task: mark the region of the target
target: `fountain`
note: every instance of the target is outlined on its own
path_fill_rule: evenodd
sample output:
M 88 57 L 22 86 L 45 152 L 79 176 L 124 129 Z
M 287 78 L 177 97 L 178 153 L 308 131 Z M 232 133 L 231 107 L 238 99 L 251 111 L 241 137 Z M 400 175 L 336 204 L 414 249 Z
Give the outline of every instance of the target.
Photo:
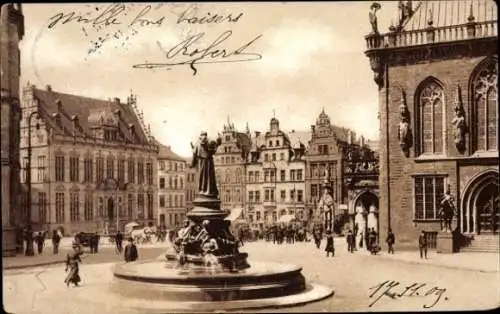
M 206 311 L 229 310 L 297 305 L 319 300 L 329 297 L 334 293 L 330 288 L 313 284 L 307 284 L 299 266 L 278 263 L 260 262 L 247 263 L 248 254 L 239 252 L 237 241 L 230 231 L 230 222 L 224 219 L 227 215 L 220 207 L 219 193 L 217 189 L 213 156 L 221 142 L 220 136 L 215 140 L 209 140 L 203 131 L 198 144 L 193 146 L 193 158 L 191 167 L 199 167 L 199 190 L 197 198 L 193 202 L 195 206 L 187 215 L 189 220 L 169 251 L 160 259 L 150 261 L 116 264 L 110 289 L 113 294 L 131 304 L 142 304 L 140 309 L 149 312 L 154 309 L 172 311 Z M 143 300 L 151 302 L 138 302 Z

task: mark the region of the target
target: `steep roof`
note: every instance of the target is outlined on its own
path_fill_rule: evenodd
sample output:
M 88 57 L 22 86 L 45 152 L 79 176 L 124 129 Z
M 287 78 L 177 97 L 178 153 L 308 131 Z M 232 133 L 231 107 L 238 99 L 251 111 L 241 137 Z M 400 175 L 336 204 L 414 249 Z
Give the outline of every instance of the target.
M 289 141 L 290 139 L 290 144 L 292 148 L 300 148 L 300 144 L 303 144 L 306 149 L 311 138 L 311 132 L 309 131 L 297 131 L 293 130 L 293 131 L 288 133 Z
M 159 144 L 159 150 L 158 159 L 165 159 L 170 160 L 181 161 L 186 162 L 187 160 L 188 159 L 177 154 L 172 150 L 170 146 L 166 146 L 162 144 Z
M 88 97 L 57 92 L 50 90 L 43 90 L 32 87 L 33 97 L 38 100 L 42 112 L 41 117 L 51 125 L 56 133 L 65 134 L 73 134 L 73 119 L 77 117 L 79 127 L 75 129 L 75 135 L 92 137 L 91 125 L 98 119 L 114 119 L 118 126 L 124 136 L 133 142 L 138 142 L 145 145 L 149 142 L 147 136 L 142 128 L 138 118 L 129 104 L 124 104 L 117 101 L 96 99 Z M 129 125 L 133 125 L 135 129 L 136 139 L 131 139 L 128 130 Z M 55 114 L 59 113 L 60 120 L 60 124 L 55 122 Z M 119 118 L 116 114 L 118 109 L 120 113 Z M 59 109 L 58 101 L 61 107 Z
M 474 21 L 479 23 L 487 21 L 497 21 L 497 8 L 496 3 L 492 0 L 439 0 L 437 1 L 420 1 L 417 5 L 413 14 L 404 24 L 403 31 L 422 30 L 428 26 L 428 21 L 432 19 L 434 27 L 444 27 L 464 24 L 468 22 L 468 18 L 471 14 L 475 17 Z

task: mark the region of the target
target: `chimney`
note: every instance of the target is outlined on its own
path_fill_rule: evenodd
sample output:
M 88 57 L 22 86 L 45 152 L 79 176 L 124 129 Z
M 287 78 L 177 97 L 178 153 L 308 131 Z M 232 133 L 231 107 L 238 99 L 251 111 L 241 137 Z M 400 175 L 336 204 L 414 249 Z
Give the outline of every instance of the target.
M 113 100 L 115 104 L 119 105 L 120 103 L 120 98 L 116 97 L 114 97 Z
M 48 91 L 52 91 L 52 89 L 51 85 L 46 85 L 46 90 Z
M 58 112 L 62 112 L 63 110 L 63 108 L 62 103 L 60 99 L 58 99 L 54 102 L 56 103 Z
M 255 137 L 259 137 L 261 133 L 262 132 L 256 131 L 255 132 Z

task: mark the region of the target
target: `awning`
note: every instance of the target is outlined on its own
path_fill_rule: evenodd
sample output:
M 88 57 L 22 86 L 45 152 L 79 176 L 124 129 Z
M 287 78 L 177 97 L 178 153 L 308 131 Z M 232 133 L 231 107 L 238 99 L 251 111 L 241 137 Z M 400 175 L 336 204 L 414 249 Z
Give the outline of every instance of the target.
M 225 219 L 225 220 L 234 221 L 240 217 L 243 210 L 243 208 L 233 208 L 230 213 Z
M 139 226 L 139 224 L 135 222 L 130 222 L 126 224 L 125 227 L 127 229 L 131 229 L 137 226 Z
M 284 215 L 280 217 L 279 222 L 288 223 L 296 219 L 296 218 L 294 214 L 286 214 L 288 215 Z

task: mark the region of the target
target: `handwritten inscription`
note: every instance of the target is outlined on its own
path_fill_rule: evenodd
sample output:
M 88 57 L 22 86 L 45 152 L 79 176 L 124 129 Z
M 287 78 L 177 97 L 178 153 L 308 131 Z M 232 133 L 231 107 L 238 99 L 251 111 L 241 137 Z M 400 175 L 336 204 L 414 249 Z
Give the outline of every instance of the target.
M 225 15 L 221 15 L 208 12 L 205 14 L 200 14 L 197 7 L 190 7 L 184 11 L 180 14 L 177 20 L 177 24 L 185 23 L 192 24 L 210 24 L 212 23 L 217 24 L 225 22 L 235 23 L 238 22 L 243 15 L 243 13 L 239 13 L 238 15 L 234 16 L 231 14 Z
M 263 35 L 259 35 L 244 44 L 237 49 L 232 50 L 221 47 L 222 44 L 232 36 L 233 32 L 229 30 L 223 33 L 215 40 L 205 48 L 193 48 L 193 44 L 200 44 L 200 40 L 205 36 L 205 33 L 200 33 L 187 38 L 168 50 L 163 47 L 160 41 L 156 42 L 159 48 L 169 62 L 161 63 L 146 63 L 133 65 L 133 68 L 147 69 L 162 68 L 168 68 L 179 65 L 189 65 L 193 71 L 193 75 L 197 74 L 196 64 L 238 62 L 256 61 L 262 58 L 261 54 L 245 51 Z
M 411 285 L 405 286 L 396 281 L 391 281 L 387 280 L 369 289 L 374 291 L 369 296 L 369 298 L 374 300 L 368 305 L 371 307 L 381 300 L 384 296 L 393 299 L 397 299 L 405 297 L 414 297 L 431 298 L 430 302 L 425 302 L 422 307 L 428 309 L 434 307 L 441 299 L 448 300 L 447 296 L 443 298 L 446 291 L 446 289 L 435 286 L 431 288 L 425 283 L 412 283 Z

